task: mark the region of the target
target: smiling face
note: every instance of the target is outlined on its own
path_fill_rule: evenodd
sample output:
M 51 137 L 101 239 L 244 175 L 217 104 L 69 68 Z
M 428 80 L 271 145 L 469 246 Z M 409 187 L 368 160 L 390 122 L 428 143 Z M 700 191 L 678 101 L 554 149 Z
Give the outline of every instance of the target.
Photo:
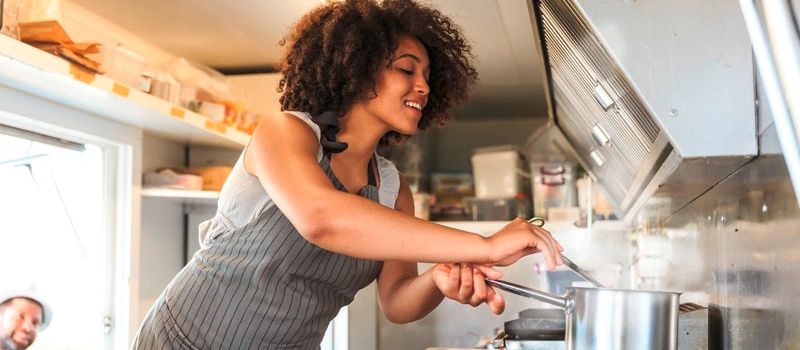
M 415 133 L 424 108 L 427 103 L 430 90 L 428 84 L 430 73 L 430 64 L 425 47 L 417 39 L 404 35 L 399 37 L 397 50 L 394 55 L 394 59 L 386 65 L 381 65 L 377 75 L 375 89 L 377 96 L 358 103 L 354 107 L 360 106 L 383 122 L 388 131 L 395 131 L 402 134 L 411 135 Z
M 37 303 L 26 298 L 15 298 L 10 300 L 0 308 L 0 349 L 24 349 L 31 345 L 36 338 L 40 326 L 42 322 L 43 312 L 42 307 Z

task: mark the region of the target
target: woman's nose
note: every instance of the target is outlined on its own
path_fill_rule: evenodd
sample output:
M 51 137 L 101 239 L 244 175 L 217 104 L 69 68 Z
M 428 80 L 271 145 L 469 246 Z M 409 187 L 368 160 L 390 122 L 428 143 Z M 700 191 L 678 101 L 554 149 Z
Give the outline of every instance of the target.
M 417 78 L 416 91 L 422 95 L 428 95 L 430 92 L 430 88 L 427 81 L 424 77 Z

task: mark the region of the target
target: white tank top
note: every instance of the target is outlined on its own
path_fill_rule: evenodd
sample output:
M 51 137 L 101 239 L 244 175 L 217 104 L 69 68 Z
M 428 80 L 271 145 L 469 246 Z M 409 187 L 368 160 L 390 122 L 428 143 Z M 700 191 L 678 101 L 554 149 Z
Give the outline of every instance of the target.
M 243 158 L 247 145 L 233 168 L 220 193 L 216 216 L 199 224 L 199 239 L 201 247 L 205 246 L 208 241 L 235 230 L 252 221 L 266 209 L 274 204 L 256 177 L 248 174 L 244 167 Z M 379 173 L 379 200 L 382 205 L 393 209 L 397 199 L 400 184 L 398 171 L 392 162 L 380 156 L 376 155 Z M 306 113 L 290 111 L 289 113 L 296 116 L 305 122 L 314 131 L 318 140 L 321 136 L 321 131 L 318 125 L 314 123 L 310 115 Z M 323 149 L 320 144 L 317 154 L 317 162 L 323 158 Z

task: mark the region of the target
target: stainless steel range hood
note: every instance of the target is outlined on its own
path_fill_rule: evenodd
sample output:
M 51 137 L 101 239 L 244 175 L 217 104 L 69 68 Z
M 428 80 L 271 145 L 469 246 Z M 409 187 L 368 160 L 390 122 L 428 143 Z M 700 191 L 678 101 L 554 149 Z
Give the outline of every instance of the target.
M 609 0 L 533 0 L 533 17 L 545 71 L 549 114 L 572 146 L 581 163 L 598 183 L 619 215 L 628 221 L 657 212 L 659 216 L 668 215 L 691 201 L 758 154 L 754 77 L 751 48 L 741 15 L 734 0 L 683 0 L 661 1 Z

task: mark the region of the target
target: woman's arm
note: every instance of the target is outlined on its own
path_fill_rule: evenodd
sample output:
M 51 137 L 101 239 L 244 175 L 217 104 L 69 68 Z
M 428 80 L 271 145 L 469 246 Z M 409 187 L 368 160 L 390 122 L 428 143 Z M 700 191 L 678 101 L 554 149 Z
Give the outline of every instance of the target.
M 485 302 L 496 315 L 502 313 L 505 303 L 501 294 L 496 294 L 492 288 L 486 285 L 483 277 L 500 278 L 503 273 L 487 267 L 474 267 L 468 264 L 438 264 L 418 276 L 417 263 L 386 261 L 378 278 L 378 291 L 379 303 L 385 316 L 394 323 L 406 323 L 421 319 L 438 306 L 445 297 L 474 306 L 478 306 Z M 400 190 L 395 209 L 408 215 L 413 215 L 414 211 L 413 197 L 405 178 L 400 175 Z
M 546 230 L 528 224 L 523 220 L 489 237 L 447 227 L 401 213 L 359 196 L 336 190 L 327 176 L 320 168 L 316 158 L 318 140 L 310 127 L 297 117 L 287 113 L 280 113 L 262 119 L 252 137 L 245 154 L 245 166 L 249 173 L 257 177 L 275 203 L 307 240 L 325 249 L 360 258 L 388 261 L 449 263 L 464 262 L 491 266 L 511 264 L 525 255 L 541 251 L 549 267 L 555 269 L 561 247 Z

